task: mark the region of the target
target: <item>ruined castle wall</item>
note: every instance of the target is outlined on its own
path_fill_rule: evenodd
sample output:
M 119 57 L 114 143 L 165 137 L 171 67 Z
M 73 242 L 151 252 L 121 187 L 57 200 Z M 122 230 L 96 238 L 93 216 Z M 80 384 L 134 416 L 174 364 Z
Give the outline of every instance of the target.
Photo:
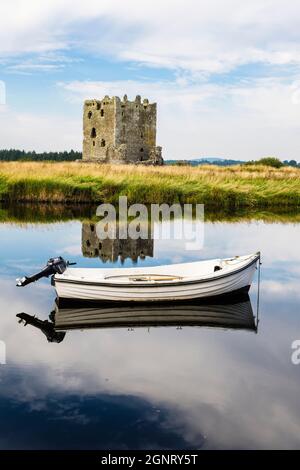
M 84 136 L 83 145 L 83 160 L 89 160 L 106 161 L 107 158 L 108 148 L 115 145 L 115 99 L 113 98 L 106 97 L 102 100 L 89 100 L 85 101 L 84 106 L 83 129 Z
M 116 147 L 125 144 L 126 146 L 126 160 L 132 162 L 148 160 L 152 148 L 155 147 L 156 135 L 156 104 L 149 104 L 148 99 L 141 102 L 141 98 L 138 95 L 135 101 L 128 101 L 126 98 L 116 104 Z
M 135 163 L 140 162 L 162 164 L 161 152 L 161 148 L 156 146 L 156 103 L 149 103 L 148 99 L 141 100 L 139 94 L 134 101 L 128 101 L 126 94 L 122 100 L 118 97 L 109 98 L 107 95 L 103 100 L 87 100 L 84 104 L 83 130 L 84 134 L 83 147 L 83 160 L 87 161 L 91 161 L 123 163 Z

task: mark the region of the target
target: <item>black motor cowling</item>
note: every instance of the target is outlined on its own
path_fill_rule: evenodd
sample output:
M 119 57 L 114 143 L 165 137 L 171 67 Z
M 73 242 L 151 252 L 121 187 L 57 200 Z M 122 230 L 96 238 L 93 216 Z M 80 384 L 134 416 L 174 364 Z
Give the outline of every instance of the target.
M 27 285 L 40 279 L 40 278 L 47 277 L 54 274 L 63 274 L 69 265 L 77 264 L 75 263 L 71 263 L 65 260 L 60 256 L 58 257 L 49 259 L 45 267 L 39 272 L 31 276 L 25 276 L 21 278 L 16 280 L 18 287 L 22 287 Z

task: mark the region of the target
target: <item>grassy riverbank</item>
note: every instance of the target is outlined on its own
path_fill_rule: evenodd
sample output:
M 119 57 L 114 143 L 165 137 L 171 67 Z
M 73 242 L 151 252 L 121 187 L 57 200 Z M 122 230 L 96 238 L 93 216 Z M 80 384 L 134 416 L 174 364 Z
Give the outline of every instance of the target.
M 27 202 L 82 203 L 117 202 L 119 195 L 127 195 L 129 203 L 137 202 L 150 203 L 183 203 L 194 202 L 203 203 L 210 207 L 223 208 L 241 208 L 245 207 L 262 208 L 282 207 L 291 208 L 300 208 L 300 170 L 287 167 L 276 169 L 259 165 L 224 167 L 211 166 L 189 167 L 152 167 L 113 165 L 101 165 L 73 163 L 7 162 L 0 162 L 0 200 L 7 202 Z

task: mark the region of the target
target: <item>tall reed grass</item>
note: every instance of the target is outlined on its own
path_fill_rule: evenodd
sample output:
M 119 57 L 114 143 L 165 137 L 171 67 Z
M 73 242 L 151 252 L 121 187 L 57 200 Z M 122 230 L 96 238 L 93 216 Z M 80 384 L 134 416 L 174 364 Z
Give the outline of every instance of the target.
M 223 167 L 209 165 L 197 167 L 178 167 L 174 166 L 152 167 L 129 165 L 89 164 L 83 163 L 0 162 L 0 200 L 7 202 L 19 201 L 28 202 L 77 203 L 117 202 L 119 195 L 127 195 L 129 203 L 203 203 L 211 207 L 229 208 L 250 207 L 264 208 L 273 207 L 300 207 L 300 169 L 289 167 L 277 169 L 260 165 Z

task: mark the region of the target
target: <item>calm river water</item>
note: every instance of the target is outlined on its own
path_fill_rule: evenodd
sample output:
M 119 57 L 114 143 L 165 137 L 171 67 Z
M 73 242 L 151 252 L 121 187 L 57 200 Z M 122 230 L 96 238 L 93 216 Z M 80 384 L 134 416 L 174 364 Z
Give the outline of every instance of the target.
M 142 243 L 104 243 L 97 239 L 91 222 L 85 219 L 61 222 L 35 223 L 18 216 L 7 218 L 4 213 L 0 227 L 0 285 L 1 297 L 0 336 L 3 362 L 4 344 L 6 348 L 6 364 L 0 364 L 0 449 L 223 449 L 300 448 L 300 366 L 292 363 L 292 342 L 300 338 L 300 291 L 299 287 L 300 265 L 300 225 L 292 221 L 268 223 L 262 221 L 206 222 L 203 250 L 187 251 L 184 241 L 147 240 Z M 54 328 L 55 292 L 48 279 L 22 289 L 15 288 L 15 277 L 37 271 L 51 256 L 60 255 L 77 262 L 79 266 L 154 265 L 250 253 L 259 249 L 262 253 L 259 314 L 257 319 L 257 276 L 250 291 L 250 299 L 239 304 L 211 306 L 208 314 L 203 306 L 186 312 L 197 317 L 192 326 L 176 319 L 176 308 L 169 310 L 164 325 L 142 320 L 138 326 L 118 324 L 114 327 L 77 328 L 58 334 Z M 31 316 L 27 326 L 15 315 L 25 313 Z M 165 309 L 155 312 L 161 318 Z

